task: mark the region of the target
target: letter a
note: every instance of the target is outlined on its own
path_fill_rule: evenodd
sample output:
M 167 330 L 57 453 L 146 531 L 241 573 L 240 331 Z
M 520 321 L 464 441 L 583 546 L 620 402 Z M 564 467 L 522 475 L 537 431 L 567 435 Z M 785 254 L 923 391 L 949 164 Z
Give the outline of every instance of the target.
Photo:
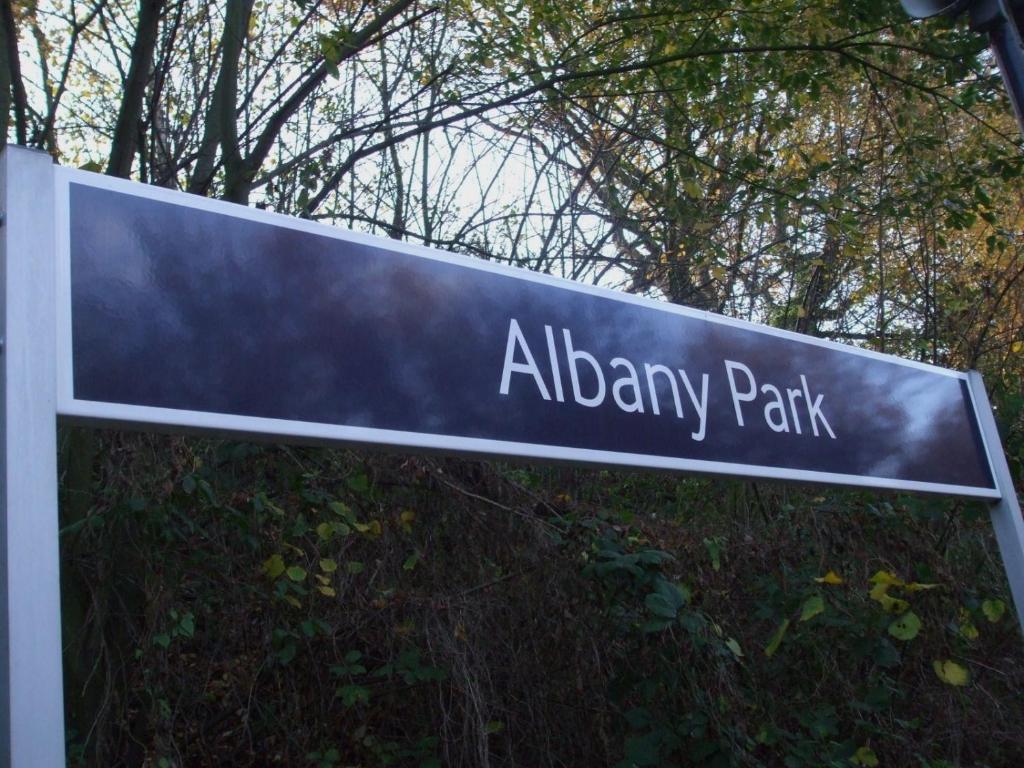
M 761 387 L 761 392 L 767 395 L 771 395 L 775 399 L 764 407 L 764 413 L 765 420 L 771 429 L 775 432 L 790 432 L 788 419 L 785 408 L 785 402 L 779 389 L 771 384 L 766 384 Z M 774 411 L 779 417 L 778 421 L 774 420 L 771 415 Z
M 613 398 L 620 409 L 628 413 L 635 412 L 644 413 L 644 409 L 638 376 L 635 368 L 629 360 L 617 356 L 610 361 L 611 368 L 623 367 L 628 371 L 628 376 L 619 378 L 613 383 L 612 390 Z M 622 396 L 622 390 L 628 387 L 633 390 L 633 402 L 626 402 Z
M 508 395 L 511 376 L 512 373 L 523 373 L 532 375 L 544 400 L 551 400 L 550 394 L 540 371 L 521 331 L 517 320 L 513 318 L 510 322 L 503 371 L 499 391 L 503 395 Z M 522 351 L 526 361 L 525 363 L 518 363 L 514 361 L 517 344 Z

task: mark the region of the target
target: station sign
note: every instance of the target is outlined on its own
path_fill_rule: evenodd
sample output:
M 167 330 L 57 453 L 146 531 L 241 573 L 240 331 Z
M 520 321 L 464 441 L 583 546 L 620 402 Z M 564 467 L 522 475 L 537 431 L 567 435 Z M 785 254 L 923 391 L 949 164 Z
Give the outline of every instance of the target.
M 67 417 L 118 424 L 143 423 L 318 442 L 342 442 L 922 491 L 997 499 L 998 494 L 965 374 L 532 272 L 199 197 L 58 168 L 59 219 L 58 412 Z

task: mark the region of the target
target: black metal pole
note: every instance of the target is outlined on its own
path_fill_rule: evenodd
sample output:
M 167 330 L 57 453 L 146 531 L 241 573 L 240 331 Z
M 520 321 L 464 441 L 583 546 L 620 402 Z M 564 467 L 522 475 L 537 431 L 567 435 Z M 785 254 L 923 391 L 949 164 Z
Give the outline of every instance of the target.
M 1024 22 L 1024 0 L 899 0 L 905 11 L 914 18 L 923 19 L 941 16 L 955 18 L 967 11 L 972 31 L 988 34 L 991 48 L 995 54 L 1000 71 L 1017 119 L 1020 130 L 1024 134 L 1024 46 L 1019 28 Z
M 1014 14 L 1007 0 L 998 0 L 999 11 L 992 20 L 987 30 L 991 47 L 996 56 L 998 65 L 1020 128 L 1024 134 L 1024 47 Z

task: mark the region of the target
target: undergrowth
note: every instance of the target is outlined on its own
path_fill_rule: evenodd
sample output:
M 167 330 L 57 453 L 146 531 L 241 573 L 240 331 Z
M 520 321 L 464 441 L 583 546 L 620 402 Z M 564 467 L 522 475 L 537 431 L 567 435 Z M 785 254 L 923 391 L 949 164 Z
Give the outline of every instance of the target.
M 69 751 L 71 765 L 236 766 L 785 766 L 1003 767 L 1024 764 L 1024 649 L 985 511 L 981 504 L 660 475 L 391 456 L 104 432 L 97 437 L 84 494 L 65 481 L 62 540 Z

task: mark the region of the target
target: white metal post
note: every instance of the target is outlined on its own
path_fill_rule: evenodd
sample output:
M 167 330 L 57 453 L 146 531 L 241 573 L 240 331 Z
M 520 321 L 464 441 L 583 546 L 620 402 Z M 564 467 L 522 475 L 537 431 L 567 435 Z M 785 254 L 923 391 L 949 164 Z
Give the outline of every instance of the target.
M 968 381 L 977 411 L 980 428 L 990 457 L 996 485 L 1001 494 L 1001 499 L 990 507 L 991 518 L 1020 625 L 1024 631 L 1024 520 L 992 410 L 981 374 L 976 371 L 969 371 Z
M 55 297 L 56 239 L 54 166 L 49 154 L 10 146 L 0 156 L 0 300 L 0 418 L 0 766 L 18 768 L 55 768 L 65 764 L 58 538 L 56 416 L 56 301 Z

